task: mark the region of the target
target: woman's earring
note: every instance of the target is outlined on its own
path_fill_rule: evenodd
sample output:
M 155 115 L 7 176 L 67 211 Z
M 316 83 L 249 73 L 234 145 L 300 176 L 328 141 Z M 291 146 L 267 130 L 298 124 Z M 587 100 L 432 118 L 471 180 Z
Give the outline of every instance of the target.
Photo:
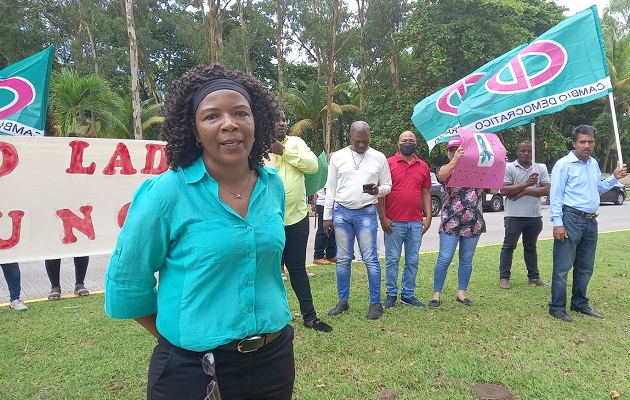
M 196 144 L 196 147 L 200 149 L 204 147 L 203 146 L 202 144 L 198 139 L 195 144 Z

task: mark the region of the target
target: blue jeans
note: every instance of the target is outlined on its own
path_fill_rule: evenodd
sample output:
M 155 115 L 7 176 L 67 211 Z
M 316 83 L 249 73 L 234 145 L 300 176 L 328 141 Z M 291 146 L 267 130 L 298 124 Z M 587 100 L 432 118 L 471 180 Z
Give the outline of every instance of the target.
M 4 264 L 0 264 L 1 267 L 8 286 L 10 297 L 10 301 L 18 300 L 20 298 L 21 288 L 21 278 L 20 271 L 18 263 L 8 263 Z
M 453 257 L 458 244 L 459 244 L 458 288 L 460 290 L 467 290 L 472 271 L 472 261 L 480 236 L 468 237 L 462 237 L 439 232 L 439 251 L 434 272 L 434 292 L 441 292 L 445 281 L 448 269 Z
M 338 296 L 340 301 L 347 301 L 349 297 L 349 292 L 351 273 L 351 264 L 354 251 L 354 242 L 356 237 L 362 257 L 362 261 L 366 264 L 370 291 L 370 304 L 380 303 L 381 275 L 381 266 L 378 258 L 377 237 L 378 223 L 376 206 L 372 205 L 359 209 L 348 209 L 335 202 L 333 209 L 333 224 L 337 248 L 337 259 L 336 268 Z
M 419 251 L 422 240 L 422 235 L 423 223 L 419 221 L 402 222 L 392 221 L 391 223 L 392 235 L 384 233 L 384 238 L 386 262 L 386 292 L 388 296 L 397 296 L 398 292 L 397 284 L 400 258 L 401 258 L 403 243 L 405 250 L 405 260 L 401 282 L 401 295 L 406 298 L 413 297 L 415 292 L 418 267 Z
M 554 240 L 553 253 L 553 266 L 550 309 L 555 310 L 566 310 L 566 283 L 569 270 L 573 267 L 573 280 L 571 305 L 580 309 L 588 307 L 590 302 L 586 296 L 588 284 L 593 273 L 598 233 L 598 222 L 594 219 L 588 219 L 565 211 L 563 215 L 563 223 L 568 237 L 564 241 Z

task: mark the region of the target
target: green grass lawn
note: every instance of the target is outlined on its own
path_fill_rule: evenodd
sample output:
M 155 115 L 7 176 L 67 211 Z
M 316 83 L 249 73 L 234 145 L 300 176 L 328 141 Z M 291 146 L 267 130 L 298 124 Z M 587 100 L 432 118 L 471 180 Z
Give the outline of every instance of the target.
M 349 312 L 330 318 L 326 312 L 337 303 L 334 266 L 308 267 L 317 275 L 311 279 L 316 308 L 323 319 L 335 328 L 329 335 L 302 327 L 296 300 L 288 285 L 290 305 L 294 313 L 296 365 L 295 399 L 377 399 L 382 391 L 394 391 L 398 399 L 475 399 L 469 388 L 476 383 L 502 384 L 519 399 L 609 399 L 611 390 L 620 391 L 622 399 L 630 396 L 630 301 L 627 258 L 630 232 L 600 234 L 595 273 L 589 288 L 592 308 L 606 314 L 606 319 L 599 320 L 569 312 L 575 320 L 571 325 L 548 316 L 549 289 L 529 287 L 520 244 L 515 253 L 510 290 L 498 289 L 498 245 L 479 248 L 475 257 L 473 274 L 468 293 L 476 305 L 470 309 L 456 302 L 456 265 L 451 265 L 439 309 L 397 306 L 386 311 L 381 319 L 373 321 L 364 318 L 369 305 L 366 271 L 363 264 L 354 264 Z M 37 302 L 29 304 L 29 312 L 17 313 L 7 307 L 0 309 L 0 400 L 44 399 L 144 399 L 147 366 L 154 342 L 151 336 L 133 321 L 113 321 L 103 314 L 103 296 L 96 294 L 84 299 L 65 299 L 58 302 Z M 423 302 L 430 300 L 436 253 L 422 253 L 416 296 Z M 552 240 L 539 241 L 539 261 L 542 279 L 550 280 L 552 255 Z

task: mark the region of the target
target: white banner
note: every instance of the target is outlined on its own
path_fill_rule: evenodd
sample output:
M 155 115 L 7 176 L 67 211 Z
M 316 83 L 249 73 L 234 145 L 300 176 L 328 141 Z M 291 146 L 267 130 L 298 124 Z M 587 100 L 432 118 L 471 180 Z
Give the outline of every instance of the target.
M 167 168 L 163 142 L 107 139 L 34 137 L 0 136 L 0 263 L 38 260 L 108 253 L 112 251 L 135 189 L 147 178 L 164 172 Z

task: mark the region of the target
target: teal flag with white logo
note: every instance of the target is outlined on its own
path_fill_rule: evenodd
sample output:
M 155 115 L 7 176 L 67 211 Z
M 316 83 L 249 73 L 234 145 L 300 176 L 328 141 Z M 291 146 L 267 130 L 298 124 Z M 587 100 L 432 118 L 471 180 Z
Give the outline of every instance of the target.
M 458 108 L 462 101 L 466 98 L 471 87 L 475 86 L 488 73 L 498 65 L 503 65 L 515 55 L 524 45 L 506 53 L 487 63 L 468 75 L 449 86 L 444 88 L 424 99 L 415 105 L 413 114 L 411 118 L 413 123 L 425 140 L 430 153 L 435 145 L 446 142 L 452 137 L 457 136 L 457 130 L 460 126 L 457 116 Z
M 558 112 L 570 105 L 586 103 L 606 95 L 612 90 L 601 28 L 596 6 L 593 6 L 563 21 L 520 50 L 515 56 L 493 74 L 489 74 L 474 87 L 470 89 L 468 95 L 458 108 L 459 122 L 464 129 L 487 132 L 494 132 L 528 123 L 536 116 Z
M 313 174 L 304 174 L 306 191 L 307 196 L 313 195 L 319 190 L 325 186 L 327 180 L 328 170 L 327 158 L 325 153 L 323 150 L 318 157 L 318 171 Z
M 44 136 L 49 84 L 54 50 L 52 46 L 43 51 L 13 64 L 0 71 L 0 135 L 33 136 Z

